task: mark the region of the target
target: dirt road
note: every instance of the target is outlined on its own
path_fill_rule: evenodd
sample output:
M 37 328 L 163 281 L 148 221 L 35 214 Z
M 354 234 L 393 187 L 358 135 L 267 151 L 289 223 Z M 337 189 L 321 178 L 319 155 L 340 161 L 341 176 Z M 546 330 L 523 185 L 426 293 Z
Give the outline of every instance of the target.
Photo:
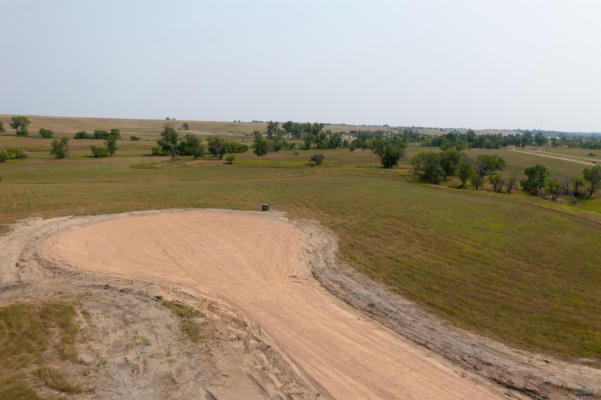
M 60 233 L 51 239 L 45 251 L 47 257 L 60 263 L 98 273 L 152 280 L 181 286 L 226 302 L 260 325 L 298 365 L 325 396 L 340 399 L 468 399 L 491 399 L 504 397 L 495 388 L 476 382 L 475 377 L 468 377 L 426 350 L 407 341 L 350 308 L 326 291 L 314 280 L 308 267 L 299 254 L 304 235 L 285 220 L 250 213 L 189 211 L 125 217 L 80 227 Z
M 575 156 L 568 157 L 568 156 L 563 157 L 563 156 L 545 152 L 539 151 L 532 151 L 512 150 L 519 153 L 520 153 L 533 155 L 565 161 L 591 166 L 595 166 L 597 164 L 594 162 L 581 157 Z

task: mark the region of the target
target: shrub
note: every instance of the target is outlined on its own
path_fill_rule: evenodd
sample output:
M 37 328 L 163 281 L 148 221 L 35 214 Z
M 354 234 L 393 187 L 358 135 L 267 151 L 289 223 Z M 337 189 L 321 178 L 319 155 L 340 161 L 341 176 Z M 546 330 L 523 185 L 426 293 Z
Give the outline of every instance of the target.
M 2 121 L 0 121 L 0 133 L 6 132 L 5 131 L 4 126 Z
M 504 159 L 495 155 L 479 155 L 476 160 L 474 168 L 481 178 L 482 177 L 487 175 L 491 172 L 497 170 L 501 170 L 505 168 L 506 164 Z
M 65 137 L 64 137 L 59 140 L 60 139 L 54 139 L 51 144 L 51 149 L 50 154 L 55 156 L 55 158 L 59 159 L 63 159 L 67 157 L 69 152 L 68 143 L 69 139 Z
M 225 145 L 227 154 L 228 153 L 243 153 L 247 151 L 248 151 L 249 147 L 248 145 L 236 142 L 226 142 Z
M 227 154 L 226 160 L 226 164 L 230 164 L 231 165 L 235 160 L 236 156 L 233 154 L 229 154 L 228 156 Z
M 25 159 L 28 157 L 26 152 L 21 148 L 8 148 L 5 150 L 7 155 L 8 159 Z
M 179 140 L 179 136 L 176 130 L 169 125 L 165 125 L 164 129 L 161 133 L 161 139 L 157 143 L 164 152 L 171 154 L 171 159 L 174 160 L 177 158 L 177 149 Z M 154 148 L 153 150 L 153 156 L 154 154 Z
M 167 154 L 163 148 L 159 146 L 158 146 L 151 148 L 151 155 L 154 156 L 163 156 L 167 155 Z
M 503 178 L 498 174 L 493 174 L 489 176 L 489 181 L 493 188 L 493 191 L 497 193 L 501 193 L 505 184 L 505 179 Z
M 8 156 L 5 150 L 0 150 L 0 162 L 4 162 L 8 160 Z
M 218 157 L 221 161 L 226 152 L 226 145 L 225 140 L 214 136 L 210 136 L 207 138 L 208 146 L 208 150 L 213 156 Z
M 95 136 L 91 135 L 84 131 L 78 131 L 80 132 L 76 132 L 73 138 L 76 139 L 93 139 L 94 137 Z
M 402 156 L 404 152 L 405 147 L 404 143 L 396 139 L 390 139 L 376 138 L 372 143 L 371 147 L 373 152 L 380 158 L 381 163 L 384 168 L 391 168 L 397 165 L 399 160 Z
M 91 151 L 94 157 L 96 158 L 109 157 L 109 152 L 107 148 L 98 146 L 91 146 Z
M 110 139 L 106 141 L 106 147 L 107 151 L 111 157 L 112 157 L 118 148 L 117 149 L 116 139 Z
M 321 165 L 324 159 L 325 158 L 323 154 L 319 153 L 315 153 L 317 154 L 313 154 L 310 158 L 310 161 L 314 163 L 316 165 Z
M 476 190 L 478 190 L 484 183 L 484 179 L 476 172 L 474 172 L 470 178 L 470 180 L 472 187 Z
M 258 157 L 262 156 L 266 154 L 269 148 L 269 142 L 265 139 L 260 131 L 254 131 L 253 153 L 254 152 Z
M 555 178 L 547 181 L 545 188 L 546 193 L 550 195 L 554 201 L 558 198 L 561 193 L 561 186 L 560 182 L 556 179 Z
M 182 125 L 182 129 L 185 130 L 189 130 L 189 124 L 186 122 L 185 121 Z
M 129 139 L 131 140 L 129 141 L 139 141 L 140 139 L 140 137 L 133 135 L 131 135 Z
M 458 171 L 458 176 L 462 183 L 462 187 L 466 187 L 467 182 L 469 178 L 473 175 L 474 171 L 472 166 L 470 162 L 466 160 L 462 162 L 459 166 Z
M 39 133 L 39 135 L 43 138 L 52 138 L 54 134 L 55 133 L 51 130 L 43 128 L 40 128 Z
M 542 189 L 544 188 L 547 183 L 549 176 L 549 172 L 546 166 L 542 164 L 538 164 L 534 166 L 525 169 L 525 174 L 527 177 L 527 179 L 520 182 L 522 187 L 524 191 L 532 195 L 540 194 Z
M 421 152 L 414 156 L 411 161 L 414 176 L 423 181 L 435 184 L 439 184 L 444 179 L 445 173 L 440 164 L 441 156 L 440 158 L 440 153 L 430 152 Z
M 27 126 L 30 124 L 30 120 L 27 117 L 23 116 L 13 116 L 11 119 L 10 126 L 13 130 L 14 128 L 17 136 L 27 136 L 28 134 Z
M 589 187 L 588 196 L 589 200 L 598 189 L 601 184 L 601 166 L 598 165 L 591 168 L 585 168 L 583 171 L 584 180 L 589 182 Z
M 204 155 L 205 148 L 201 143 L 201 139 L 196 136 L 189 134 L 187 134 L 184 139 L 180 143 L 177 148 L 177 152 L 182 155 L 192 155 L 196 160 Z

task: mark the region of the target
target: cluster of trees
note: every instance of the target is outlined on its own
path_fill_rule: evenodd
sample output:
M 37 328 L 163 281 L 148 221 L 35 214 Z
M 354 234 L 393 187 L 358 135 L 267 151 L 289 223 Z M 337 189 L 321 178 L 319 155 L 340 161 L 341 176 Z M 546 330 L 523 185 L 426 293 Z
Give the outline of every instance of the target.
M 27 117 L 23 116 L 14 116 L 11 118 L 10 127 L 15 130 L 15 132 L 17 136 L 28 136 L 28 127 L 31 122 Z
M 591 168 L 584 168 L 582 176 L 570 177 L 562 177 L 552 178 L 549 171 L 545 165 L 538 164 L 527 168 L 523 171 L 527 178 L 520 182 L 523 190 L 532 195 L 537 195 L 541 196 L 550 195 L 553 200 L 557 199 L 561 195 L 567 195 L 573 199 L 586 198 L 590 199 L 601 186 L 601 166 L 595 166 Z
M 199 137 L 187 133 L 184 138 L 180 140 L 178 132 L 168 124 L 161 133 L 161 139 L 157 142 L 158 146 L 152 149 L 152 155 L 171 155 L 171 159 L 176 159 L 178 155 L 189 155 L 197 159 L 205 155 L 205 147 Z M 242 153 L 248 151 L 248 145 L 235 142 L 229 142 L 215 136 L 209 136 L 207 139 L 207 149 L 209 153 L 221 160 L 225 154 L 232 153 Z
M 76 139 L 86 139 L 109 140 L 121 140 L 121 134 L 119 129 L 114 128 L 109 131 L 105 130 L 95 130 L 93 134 L 89 134 L 85 131 L 76 132 L 73 138 Z
M 4 149 L 0 149 L 0 162 L 4 162 L 8 160 L 19 159 L 24 159 L 28 157 L 27 153 L 21 148 L 8 148 Z
M 403 142 L 408 143 L 422 142 L 426 137 L 426 136 L 411 128 L 407 128 L 400 132 L 396 132 L 379 130 L 375 131 L 360 131 L 352 130 L 348 133 L 356 138 L 349 144 L 349 149 L 352 151 L 359 149 L 367 150 L 372 148 L 372 141 L 384 138 L 393 138 L 402 139 Z
M 570 148 L 595 149 L 601 149 L 601 137 L 597 136 L 588 136 L 570 135 L 566 135 L 562 134 L 557 137 L 553 137 L 549 140 L 552 147 L 566 146 Z
M 45 128 L 40 128 L 39 133 L 40 137 L 45 138 L 52 138 L 54 134 L 54 132 L 53 131 Z
M 485 183 L 485 177 L 490 175 L 489 179 L 495 188 L 495 191 L 501 192 L 506 180 L 497 175 L 490 174 L 495 171 L 505 169 L 506 163 L 504 159 L 495 155 L 480 155 L 474 160 L 467 157 L 463 152 L 453 149 L 449 149 L 441 152 L 420 152 L 411 159 L 411 163 L 413 167 L 413 173 L 416 178 L 428 183 L 439 184 L 451 176 L 457 176 L 461 181 L 461 187 L 466 187 L 469 179 L 472 186 L 477 190 Z M 516 178 L 510 179 L 509 193 L 513 188 Z
M 543 146 L 548 143 L 548 138 L 539 132 L 534 135 L 529 131 L 510 135 L 494 134 L 476 134 L 476 132 L 470 129 L 465 133 L 454 131 L 439 136 L 429 137 L 424 140 L 424 145 L 428 146 L 439 147 L 444 150 L 454 148 L 458 150 L 462 150 L 468 148 L 479 148 L 496 149 L 511 145 L 523 147 L 532 145 Z
M 92 155 L 96 158 L 108 157 L 112 157 L 118 148 L 117 149 L 116 139 L 111 138 L 105 141 L 105 147 L 97 146 L 91 146 Z

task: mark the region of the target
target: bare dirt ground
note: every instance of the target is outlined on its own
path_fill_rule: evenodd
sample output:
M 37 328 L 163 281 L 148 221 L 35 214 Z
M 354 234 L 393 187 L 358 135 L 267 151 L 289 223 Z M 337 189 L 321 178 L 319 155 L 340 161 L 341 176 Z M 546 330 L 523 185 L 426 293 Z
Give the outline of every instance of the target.
M 178 383 L 185 382 L 207 398 L 312 398 L 317 395 L 343 399 L 366 398 L 434 398 L 438 399 L 473 398 L 575 398 L 578 392 L 562 390 L 561 386 L 577 389 L 583 386 L 599 390 L 601 371 L 511 349 L 487 339 L 450 327 L 347 267 L 336 265 L 336 237 L 313 221 L 291 222 L 276 214 L 191 210 L 174 212 L 147 212 L 95 217 L 79 217 L 29 221 L 19 224 L 0 243 L 0 303 L 28 296 L 40 296 L 64 286 L 91 292 L 92 304 L 86 307 L 99 310 L 94 324 L 107 324 L 123 316 L 102 311 L 118 306 L 138 317 L 142 332 L 178 352 L 175 358 L 162 347 L 152 368 L 145 369 L 138 352 L 126 358 L 138 359 L 138 368 L 149 384 L 133 384 L 139 380 L 116 362 L 98 373 L 102 388 L 113 388 L 115 398 L 185 398 L 185 392 L 177 392 Z M 179 297 L 201 310 L 222 334 L 211 336 L 209 328 L 204 350 L 212 355 L 199 364 L 199 354 L 166 328 L 174 323 L 152 311 L 158 292 Z M 106 358 L 102 352 L 114 338 L 102 337 L 89 361 Z M 170 396 L 163 396 L 168 387 L 158 384 L 157 375 L 172 377 Z M 176 358 L 179 368 L 172 368 L 166 360 Z M 120 368 L 121 381 L 109 379 Z M 117 346 L 113 357 L 124 351 Z M 216 372 L 233 369 L 234 373 Z M 239 310 L 243 318 L 230 309 Z

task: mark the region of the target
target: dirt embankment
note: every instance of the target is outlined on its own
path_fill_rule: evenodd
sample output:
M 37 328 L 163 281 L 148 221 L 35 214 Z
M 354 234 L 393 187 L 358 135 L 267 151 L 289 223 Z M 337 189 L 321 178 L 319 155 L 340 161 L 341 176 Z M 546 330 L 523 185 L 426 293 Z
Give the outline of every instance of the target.
M 449 326 L 351 269 L 336 264 L 336 240 L 333 234 L 311 221 L 290 222 L 279 215 L 208 210 L 147 212 L 95 217 L 77 217 L 48 220 L 32 220 L 20 224 L 2 240 L 0 250 L 6 256 L 0 264 L 0 302 L 40 292 L 40 296 L 64 286 L 80 290 L 93 290 L 111 304 L 128 304 L 126 309 L 141 317 L 156 304 L 157 293 L 176 296 L 201 309 L 224 332 L 206 343 L 206 351 L 214 355 L 211 363 L 201 366 L 199 378 L 189 375 L 193 362 L 172 370 L 164 358 L 155 364 L 162 374 L 167 368 L 177 380 L 186 382 L 216 398 L 272 398 L 276 397 L 311 398 L 319 392 L 322 397 L 351 398 L 563 398 L 576 397 L 576 392 L 561 390 L 561 386 L 577 389 L 583 386 L 600 391 L 601 371 L 510 349 L 500 344 Z M 148 369 L 149 384 L 147 392 L 134 392 L 141 396 L 162 388 Z M 123 298 L 116 302 L 110 297 L 116 294 L 146 299 L 136 305 Z M 146 332 L 144 337 L 154 335 L 168 341 L 177 336 L 172 332 Z M 160 324 L 154 330 L 171 324 L 150 313 L 147 324 Z M 181 360 L 199 359 L 192 349 L 179 350 Z M 124 378 L 117 391 L 130 386 L 133 376 L 121 373 Z M 232 307 L 257 325 L 245 321 L 227 306 Z M 107 348 L 109 338 L 95 348 Z M 106 378 L 106 388 L 116 383 Z M 263 343 L 249 348 L 245 343 Z M 143 282 L 162 282 L 161 286 Z

